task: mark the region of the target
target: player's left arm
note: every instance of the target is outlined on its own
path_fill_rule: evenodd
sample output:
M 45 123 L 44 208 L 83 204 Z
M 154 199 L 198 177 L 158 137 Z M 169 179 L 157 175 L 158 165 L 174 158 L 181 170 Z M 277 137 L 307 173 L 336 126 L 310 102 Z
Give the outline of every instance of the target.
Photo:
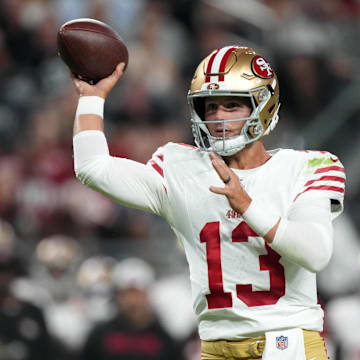
M 327 264 L 331 257 L 333 249 L 333 233 L 332 220 L 342 212 L 345 189 L 345 170 L 339 159 L 331 153 L 320 151 L 305 151 L 305 159 L 303 169 L 299 175 L 291 205 L 286 218 L 281 219 L 271 245 L 278 253 L 314 272 L 321 271 Z
M 326 160 L 317 162 L 323 166 L 317 166 L 306 174 L 305 181 L 294 201 L 286 218 L 282 218 L 277 214 L 266 208 L 266 204 L 258 203 L 251 198 L 242 187 L 238 178 L 226 164 L 220 158 L 210 155 L 214 167 L 221 179 L 226 180 L 230 175 L 231 181 L 222 188 L 210 186 L 210 191 L 227 196 L 230 204 L 234 210 L 242 214 L 244 219 L 253 230 L 263 237 L 266 242 L 270 243 L 272 248 L 285 258 L 313 272 L 321 271 L 327 264 L 331 258 L 333 246 L 333 236 L 332 219 L 335 214 L 331 211 L 342 210 L 342 201 L 343 191 L 331 184 L 324 184 L 323 181 L 337 181 L 344 186 L 344 181 L 337 179 L 334 174 L 322 175 L 325 171 L 338 171 L 342 172 L 340 164 L 328 164 Z M 337 208 L 332 206 L 337 203 Z

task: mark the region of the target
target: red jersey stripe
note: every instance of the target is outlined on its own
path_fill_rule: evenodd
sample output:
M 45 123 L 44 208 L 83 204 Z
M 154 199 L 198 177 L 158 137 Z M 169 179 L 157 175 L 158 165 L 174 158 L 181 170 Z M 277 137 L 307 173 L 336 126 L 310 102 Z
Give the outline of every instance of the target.
M 163 177 L 164 177 L 163 169 L 156 163 L 152 160 L 149 161 L 149 162 L 154 169 Z
M 162 161 L 164 161 L 164 155 L 162 154 L 157 154 L 156 156 Z
M 224 55 L 221 61 L 219 69 L 219 73 L 223 73 L 225 70 L 226 64 L 229 57 L 235 48 L 236 47 L 231 47 L 233 48 L 228 49 Z M 219 81 L 224 81 L 224 75 L 219 75 Z
M 216 56 L 218 53 L 220 49 L 217 50 L 217 51 L 213 53 L 213 54 L 209 60 L 206 71 L 206 74 L 211 74 L 211 71 L 212 65 Z M 206 82 L 210 82 L 210 76 L 206 76 L 205 81 Z
M 337 187 L 333 186 L 321 185 L 323 186 L 311 186 L 307 188 L 303 191 L 296 195 L 294 201 L 302 194 L 310 190 L 322 190 L 333 191 L 341 193 L 343 193 L 345 192 L 344 188 Z
M 345 183 L 345 179 L 341 177 L 335 176 L 323 176 L 321 177 L 313 180 L 309 180 L 305 185 L 306 186 L 313 184 L 315 182 L 328 180 L 331 181 L 337 181 L 343 183 Z
M 328 167 L 320 168 L 315 171 L 314 174 L 322 173 L 332 171 L 338 171 L 345 172 L 345 169 L 343 167 L 337 166 L 330 166 Z

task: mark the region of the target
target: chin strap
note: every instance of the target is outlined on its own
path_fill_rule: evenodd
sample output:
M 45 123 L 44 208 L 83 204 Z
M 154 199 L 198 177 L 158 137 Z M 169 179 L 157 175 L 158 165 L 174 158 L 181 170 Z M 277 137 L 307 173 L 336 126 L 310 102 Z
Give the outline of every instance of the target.
M 235 154 L 240 151 L 245 147 L 246 143 L 246 138 L 243 133 L 233 138 L 223 139 L 216 138 L 210 135 L 208 135 L 209 145 L 210 143 L 211 149 L 211 150 L 218 154 L 222 156 L 230 156 Z

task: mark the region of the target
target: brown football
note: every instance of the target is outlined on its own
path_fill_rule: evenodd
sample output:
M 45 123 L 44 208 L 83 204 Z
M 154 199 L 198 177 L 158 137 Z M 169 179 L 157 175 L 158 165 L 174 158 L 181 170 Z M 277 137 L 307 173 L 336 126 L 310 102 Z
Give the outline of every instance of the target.
M 117 64 L 124 61 L 127 67 L 129 57 L 127 48 L 119 34 L 108 25 L 97 20 L 86 18 L 82 18 L 69 21 L 62 25 L 59 30 L 57 36 L 58 52 L 62 59 L 74 74 L 80 79 L 93 84 L 110 75 L 115 69 Z

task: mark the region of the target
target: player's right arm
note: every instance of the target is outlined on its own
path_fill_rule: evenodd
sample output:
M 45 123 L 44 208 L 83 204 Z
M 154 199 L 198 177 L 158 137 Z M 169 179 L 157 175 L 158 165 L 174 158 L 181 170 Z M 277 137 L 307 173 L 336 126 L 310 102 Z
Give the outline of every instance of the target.
M 108 77 L 100 81 L 95 85 L 91 85 L 72 76 L 73 82 L 75 86 L 76 90 L 80 97 L 85 97 L 92 96 L 100 98 L 105 101 L 107 96 L 118 81 L 122 75 L 125 63 L 119 63 L 114 72 Z M 103 118 L 99 115 L 88 113 L 89 114 L 83 113 L 75 117 L 73 130 L 74 136 L 81 131 L 90 130 L 96 130 L 103 131 Z
M 111 156 L 103 130 L 103 119 L 102 112 L 105 99 L 120 78 L 123 72 L 124 64 L 120 63 L 113 74 L 94 85 L 89 84 L 73 77 L 73 81 L 80 97 L 74 124 L 74 136 L 73 140 L 74 156 L 74 167 L 77 178 L 85 185 L 113 199 L 126 206 L 133 207 L 160 215 L 164 215 L 164 206 L 166 199 L 166 193 L 162 178 L 152 167 L 130 160 Z

